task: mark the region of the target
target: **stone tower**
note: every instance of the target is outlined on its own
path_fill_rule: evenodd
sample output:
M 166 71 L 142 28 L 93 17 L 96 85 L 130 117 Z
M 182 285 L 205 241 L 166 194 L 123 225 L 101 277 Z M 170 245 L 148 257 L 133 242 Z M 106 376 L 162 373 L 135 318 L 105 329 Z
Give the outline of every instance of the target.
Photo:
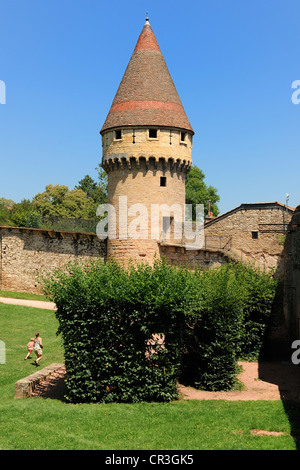
M 150 24 L 147 13 L 147 18 L 101 131 L 103 155 L 102 166 L 108 175 L 108 203 L 114 207 L 114 215 L 109 214 L 110 232 L 112 224 L 116 227 L 108 237 L 108 256 L 126 265 L 129 259 L 151 262 L 155 254 L 159 252 L 159 242 L 164 232 L 172 233 L 171 226 L 177 211 L 175 221 L 181 207 L 184 215 L 185 193 L 185 177 L 192 164 L 191 155 L 193 131 L 185 112 Z M 166 205 L 170 208 L 169 215 Z

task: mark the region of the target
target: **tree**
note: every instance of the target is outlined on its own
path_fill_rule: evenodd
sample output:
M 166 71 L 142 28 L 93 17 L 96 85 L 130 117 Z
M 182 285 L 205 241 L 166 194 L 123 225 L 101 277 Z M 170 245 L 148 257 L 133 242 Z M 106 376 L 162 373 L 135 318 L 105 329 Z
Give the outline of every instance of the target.
M 17 203 L 12 206 L 9 216 L 10 222 L 13 226 L 22 227 L 36 227 L 41 225 L 41 221 L 38 222 L 41 218 L 39 213 L 34 207 L 32 203 L 29 199 L 24 199 L 19 203 Z
M 74 189 L 80 189 L 86 193 L 87 197 L 91 197 L 95 202 L 97 198 L 97 193 L 98 187 L 96 182 L 88 175 L 87 174 L 84 178 L 79 181 L 78 185 L 76 185 Z
M 7 199 L 3 197 L 1 197 L 0 200 L 0 224 L 3 225 L 11 225 L 10 217 L 12 208 L 15 203 L 13 200 Z
M 12 207 L 15 203 L 13 200 L 4 198 L 5 197 L 0 197 L 0 209 L 6 208 L 7 209 L 11 209 Z
M 209 201 L 211 201 L 211 211 L 215 217 L 219 214 L 219 209 L 217 203 L 219 202 L 220 198 L 217 192 L 217 189 L 212 186 L 207 186 L 204 181 L 205 175 L 202 170 L 195 166 L 194 166 L 187 175 L 186 180 L 186 204 L 192 204 L 193 210 L 193 220 L 197 219 L 196 218 L 196 204 L 204 204 L 204 215 L 208 214 L 209 205 Z
M 51 184 L 46 186 L 45 191 L 34 196 L 32 203 L 35 210 L 39 212 L 44 217 L 80 218 L 85 219 L 95 217 L 95 211 L 94 213 L 95 205 L 93 199 L 88 197 L 86 193 L 81 189 L 77 189 L 69 190 L 68 186 L 60 185 L 54 185 Z
M 107 202 L 107 177 L 105 182 L 105 176 L 101 173 L 100 175 L 101 168 L 97 171 L 99 171 L 99 182 L 94 181 L 91 176 L 87 175 L 82 179 L 79 182 L 75 187 L 75 189 L 79 189 L 85 192 L 87 196 L 93 200 L 97 205 L 103 203 Z
M 98 174 L 98 184 L 104 196 L 104 201 L 102 202 L 107 202 L 108 192 L 108 179 L 107 174 L 105 171 L 101 166 L 101 164 L 99 164 L 95 169 L 97 170 Z

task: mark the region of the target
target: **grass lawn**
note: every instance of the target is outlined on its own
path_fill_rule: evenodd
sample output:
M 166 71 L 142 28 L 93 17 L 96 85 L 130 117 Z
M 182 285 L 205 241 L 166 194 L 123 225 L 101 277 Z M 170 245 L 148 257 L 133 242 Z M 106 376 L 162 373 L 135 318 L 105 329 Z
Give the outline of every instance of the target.
M 46 297 L 40 294 L 36 294 L 20 292 L 8 291 L 4 291 L 0 290 L 0 297 L 13 298 L 17 299 L 34 300 L 44 301 L 48 301 L 50 300 Z
M 298 447 L 293 436 L 300 435 L 300 404 L 277 401 L 230 402 L 225 400 L 193 401 L 178 401 L 165 404 L 145 403 L 131 405 L 125 404 L 69 404 L 55 400 L 39 398 L 14 399 L 14 382 L 36 371 L 33 360 L 23 361 L 26 354 L 26 344 L 35 331 L 39 330 L 44 342 L 44 354 L 40 369 L 54 362 L 63 362 L 63 352 L 60 337 L 56 335 L 58 325 L 53 311 L 0 304 L 0 338 L 6 344 L 6 364 L 0 364 L 0 450 L 76 450 L 204 450 L 208 449 L 231 450 L 273 450 L 294 450 Z M 282 436 L 255 436 L 250 433 L 252 429 L 283 432 Z

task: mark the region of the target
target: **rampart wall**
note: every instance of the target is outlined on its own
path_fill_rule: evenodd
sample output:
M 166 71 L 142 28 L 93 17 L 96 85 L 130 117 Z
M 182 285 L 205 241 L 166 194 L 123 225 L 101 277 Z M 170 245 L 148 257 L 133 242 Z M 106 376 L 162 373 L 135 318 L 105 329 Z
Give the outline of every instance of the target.
M 71 261 L 97 258 L 106 259 L 106 241 L 101 240 L 94 234 L 49 230 L 9 227 L 0 227 L 0 290 L 6 290 L 23 292 L 40 293 L 40 287 L 36 277 L 44 272 L 51 272 Z

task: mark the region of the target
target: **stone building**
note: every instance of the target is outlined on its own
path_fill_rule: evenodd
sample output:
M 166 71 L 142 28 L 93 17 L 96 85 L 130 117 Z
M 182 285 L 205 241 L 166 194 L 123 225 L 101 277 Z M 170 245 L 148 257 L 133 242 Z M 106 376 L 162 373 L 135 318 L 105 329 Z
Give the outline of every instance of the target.
M 226 255 L 236 260 L 252 262 L 257 267 L 268 270 L 273 269 L 278 275 L 283 276 L 283 269 L 284 243 L 288 225 L 294 212 L 293 208 L 284 205 L 278 202 L 273 202 L 269 203 L 245 203 L 230 211 L 216 218 L 211 220 L 205 224 L 205 242 L 204 247 L 221 247 Z
M 183 264 L 193 268 L 197 266 L 204 268 L 217 267 L 231 260 L 249 263 L 261 269 L 273 270 L 277 276 L 282 277 L 284 273 L 284 243 L 288 225 L 295 210 L 276 201 L 269 203 L 244 203 L 234 209 L 215 218 L 211 217 L 204 225 L 202 245 L 198 248 L 188 249 L 184 241 L 159 239 L 160 252 L 172 265 Z
M 170 218 L 183 216 L 185 201 L 185 177 L 192 164 L 191 153 L 193 136 L 194 132 L 187 117 L 154 34 L 147 18 L 101 131 L 103 152 L 102 165 L 108 175 L 108 202 L 113 209 L 109 215 L 108 257 L 112 257 L 125 264 L 131 259 L 152 262 L 155 253 L 159 254 L 158 240 L 165 224 L 170 223 Z M 167 204 L 168 208 L 161 206 Z

